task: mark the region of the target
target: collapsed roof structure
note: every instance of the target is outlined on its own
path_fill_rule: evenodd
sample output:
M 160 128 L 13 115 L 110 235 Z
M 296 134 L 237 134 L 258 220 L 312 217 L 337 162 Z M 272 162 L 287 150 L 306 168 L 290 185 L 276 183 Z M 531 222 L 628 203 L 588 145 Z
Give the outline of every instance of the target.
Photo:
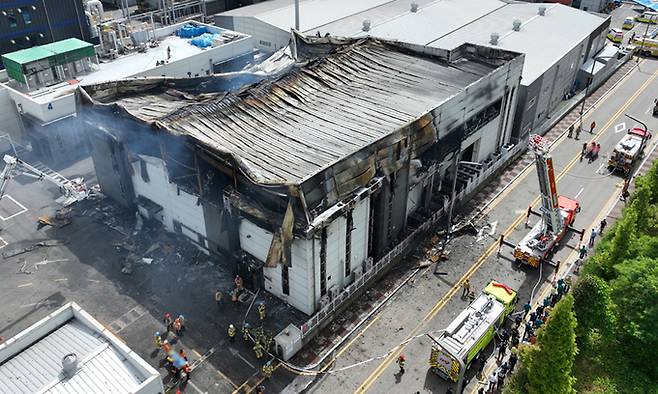
M 276 55 L 277 69 L 267 75 L 237 74 L 191 79 L 152 79 L 117 81 L 83 87 L 81 92 L 88 107 L 84 120 L 93 128 L 96 172 L 104 192 L 127 205 L 149 205 L 164 223 L 198 241 L 202 248 L 240 253 L 248 270 L 265 273 L 255 277 L 253 285 L 261 285 L 310 315 L 330 290 L 339 291 L 355 279 L 349 274 L 368 259 L 378 259 L 404 234 L 408 215 L 430 200 L 433 193 L 441 193 L 441 182 L 459 157 L 466 161 L 485 161 L 498 154 L 509 138 L 524 55 L 503 50 L 465 44 L 451 51 L 376 39 L 305 38 L 294 34 L 290 48 Z M 153 191 L 155 170 L 166 178 L 161 187 L 176 185 L 175 194 Z M 183 192 L 191 196 L 186 202 L 178 202 Z M 336 251 L 336 256 L 326 250 L 327 241 Z M 346 271 L 332 275 L 330 270 Z

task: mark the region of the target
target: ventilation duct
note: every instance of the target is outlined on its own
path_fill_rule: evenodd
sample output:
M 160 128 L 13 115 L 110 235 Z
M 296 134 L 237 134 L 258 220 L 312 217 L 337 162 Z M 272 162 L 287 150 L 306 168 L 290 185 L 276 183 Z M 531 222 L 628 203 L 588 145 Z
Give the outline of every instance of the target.
M 64 375 L 68 378 L 70 378 L 74 375 L 77 370 L 78 366 L 78 359 L 76 353 L 71 353 L 66 355 L 62 359 L 62 371 Z
M 362 30 L 365 32 L 369 31 L 371 26 L 371 24 L 370 20 L 364 20 L 362 24 Z
M 491 33 L 490 40 L 490 44 L 494 45 L 498 45 L 499 35 L 498 33 Z
M 516 31 L 520 31 L 520 30 L 522 23 L 520 20 L 517 19 L 513 21 L 513 30 Z
M 546 12 L 546 7 L 544 6 L 540 6 L 538 9 L 538 14 L 542 16 L 544 16 Z
M 411 1 L 410 11 L 414 13 L 418 11 L 418 3 L 414 1 L 412 3 Z

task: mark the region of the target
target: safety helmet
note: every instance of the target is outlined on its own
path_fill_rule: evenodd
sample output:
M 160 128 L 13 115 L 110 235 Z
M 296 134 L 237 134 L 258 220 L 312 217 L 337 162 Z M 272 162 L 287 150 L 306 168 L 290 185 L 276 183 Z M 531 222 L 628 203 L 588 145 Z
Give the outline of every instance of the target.
M 178 318 L 183 319 L 184 319 L 184 317 L 181 313 L 178 317 Z
M 231 324 L 230 323 L 229 328 L 233 329 L 235 327 L 233 326 L 235 325 Z
M 160 336 L 160 332 L 158 331 L 156 331 L 155 334 L 155 336 Z
M 167 312 L 167 314 L 166 312 L 164 316 L 167 317 L 171 317 L 171 314 Z
M 399 357 L 399 361 L 400 360 L 404 361 L 405 360 L 405 356 L 404 355 L 400 355 Z

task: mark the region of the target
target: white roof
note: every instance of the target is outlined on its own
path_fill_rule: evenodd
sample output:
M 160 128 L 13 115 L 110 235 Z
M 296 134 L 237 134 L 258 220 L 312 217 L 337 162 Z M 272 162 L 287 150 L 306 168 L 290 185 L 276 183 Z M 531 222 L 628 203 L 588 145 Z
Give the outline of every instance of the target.
M 504 305 L 498 301 L 492 296 L 482 293 L 479 297 L 474 300 L 472 304 L 458 315 L 437 340 L 439 344 L 453 355 L 463 360 L 470 350 L 480 339 L 485 333 L 503 313 L 505 309 Z
M 417 0 L 419 7 L 416 12 L 411 12 L 409 0 L 300 0 L 300 30 L 308 34 L 316 33 L 355 37 L 367 35 L 445 49 L 453 49 L 464 43 L 490 45 L 490 35 L 495 32 L 499 34 L 498 48 L 526 54 L 522 78 L 523 85 L 529 85 L 589 35 L 606 20 L 602 17 L 560 4 L 548 3 L 508 3 L 501 0 L 451 0 Z M 294 25 L 294 6 L 292 0 L 272 0 L 221 14 L 227 16 L 252 17 L 286 31 Z M 513 31 L 513 22 L 517 18 L 522 24 L 520 32 Z M 366 32 L 362 31 L 364 19 L 370 21 L 370 29 Z M 545 16 L 538 15 L 539 7 L 546 7 Z
M 159 373 L 133 352 L 75 304 L 71 303 L 63 307 L 6 342 L 0 346 L 0 393 L 14 394 L 43 393 L 132 393 L 149 392 L 143 388 L 162 387 Z M 70 353 L 74 353 L 78 361 L 78 367 L 74 375 L 69 378 L 63 374 L 62 359 Z
M 485 16 L 465 26 L 451 34 L 431 43 L 430 46 L 446 49 L 452 49 L 466 42 L 483 45 L 490 45 L 491 33 L 499 33 L 498 47 L 508 50 L 526 54 L 521 84 L 528 85 L 534 81 L 603 23 L 605 19 L 598 16 L 559 4 L 539 3 L 526 3 L 524 4 L 508 4 Z M 517 18 L 522 24 L 519 32 L 513 30 L 513 22 Z M 547 7 L 544 17 L 537 14 L 540 6 Z

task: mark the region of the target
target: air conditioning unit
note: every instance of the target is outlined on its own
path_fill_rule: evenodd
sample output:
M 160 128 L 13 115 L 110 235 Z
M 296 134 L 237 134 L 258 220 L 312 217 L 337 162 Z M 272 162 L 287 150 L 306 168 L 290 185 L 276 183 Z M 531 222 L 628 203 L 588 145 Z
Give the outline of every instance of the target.
M 320 302 L 320 309 L 322 309 L 326 307 L 330 302 L 329 293 L 328 293 L 321 297 Z
M 302 347 L 302 331 L 297 326 L 290 324 L 278 334 L 274 338 L 276 352 L 279 357 L 286 361 L 293 357 Z

